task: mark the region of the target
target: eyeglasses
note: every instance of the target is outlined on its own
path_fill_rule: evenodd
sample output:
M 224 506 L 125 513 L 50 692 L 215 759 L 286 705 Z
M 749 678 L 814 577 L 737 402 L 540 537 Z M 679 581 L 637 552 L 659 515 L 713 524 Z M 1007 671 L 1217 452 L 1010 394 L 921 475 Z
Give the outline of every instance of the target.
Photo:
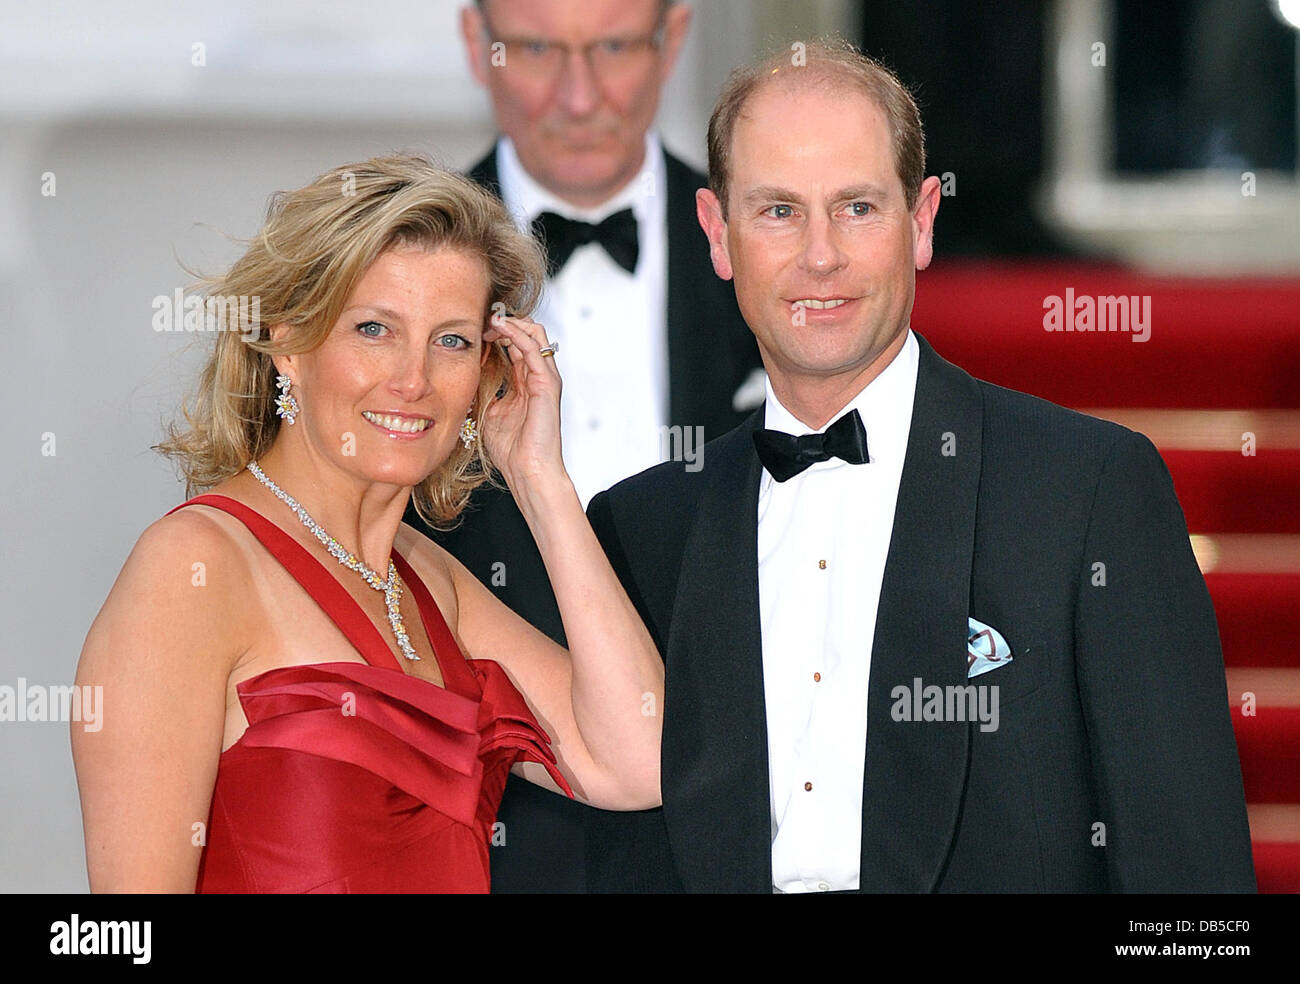
M 584 58 L 593 75 L 602 80 L 618 80 L 644 71 L 662 45 L 666 26 L 662 21 L 650 35 L 605 38 L 575 46 L 562 42 L 526 37 L 510 38 L 497 35 L 484 16 L 483 21 L 485 32 L 493 47 L 489 64 L 522 79 L 528 79 L 550 85 L 557 81 L 572 53 L 577 52 Z

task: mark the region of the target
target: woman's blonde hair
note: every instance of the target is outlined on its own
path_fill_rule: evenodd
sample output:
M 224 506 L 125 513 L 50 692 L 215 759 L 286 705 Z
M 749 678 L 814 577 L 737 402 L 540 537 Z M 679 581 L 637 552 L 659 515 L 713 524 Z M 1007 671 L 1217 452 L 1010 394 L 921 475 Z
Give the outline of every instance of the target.
M 274 194 L 264 224 L 240 259 L 222 276 L 202 278 L 198 285 L 205 294 L 209 327 L 216 330 L 215 347 L 199 379 L 196 393 L 182 410 L 189 428 L 169 427 L 169 438 L 155 448 L 179 462 L 190 496 L 215 486 L 267 452 L 279 431 L 273 355 L 308 352 L 320 345 L 336 322 L 358 281 L 381 253 L 394 246 L 463 248 L 483 256 L 491 283 L 484 323 L 498 303 L 510 315 L 527 316 L 536 304 L 545 275 L 545 260 L 535 240 L 518 230 L 500 201 L 466 178 L 440 168 L 420 154 L 399 154 L 333 168 L 299 190 Z M 475 487 L 491 477 L 491 465 L 481 439 L 467 449 L 458 441 L 449 459 L 412 491 L 415 507 L 425 522 L 445 526 L 455 519 Z M 484 410 L 506 382 L 510 363 L 499 343 L 492 343 L 484 364 L 473 413 L 481 427 Z M 284 323 L 288 328 L 272 343 L 268 327 Z M 255 300 L 256 322 L 248 322 L 249 298 Z

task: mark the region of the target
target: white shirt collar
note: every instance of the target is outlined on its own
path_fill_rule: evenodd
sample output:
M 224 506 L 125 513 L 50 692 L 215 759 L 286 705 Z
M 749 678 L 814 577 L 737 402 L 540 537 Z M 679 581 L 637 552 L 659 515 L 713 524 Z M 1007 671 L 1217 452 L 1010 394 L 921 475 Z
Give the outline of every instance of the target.
M 909 327 L 905 343 L 893 360 L 843 407 L 833 414 L 824 426 L 814 431 L 779 402 L 767 378 L 764 427 L 798 436 L 813 432 L 820 433 L 845 414 L 857 409 L 867 431 L 869 459 L 873 464 L 883 460 L 902 461 L 905 456 L 919 361 L 919 347 Z M 812 465 L 803 473 L 849 467 L 847 462 L 835 458 Z M 765 491 L 774 480 L 764 468 L 759 492 Z
M 497 165 L 502 199 L 521 229 L 525 229 L 542 211 L 550 211 L 571 219 L 595 223 L 625 208 L 631 207 L 639 223 L 650 221 L 650 202 L 662 203 L 666 197 L 660 190 L 666 188 L 666 171 L 660 139 L 651 129 L 645 136 L 645 155 L 640 171 L 609 200 L 593 208 L 580 208 L 559 198 L 539 183 L 525 170 L 509 137 L 501 136 L 497 148 Z

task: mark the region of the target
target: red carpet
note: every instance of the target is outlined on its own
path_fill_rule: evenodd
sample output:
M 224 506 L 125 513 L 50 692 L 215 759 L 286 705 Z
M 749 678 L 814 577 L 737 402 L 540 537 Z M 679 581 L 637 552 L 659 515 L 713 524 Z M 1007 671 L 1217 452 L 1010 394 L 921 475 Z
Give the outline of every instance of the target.
M 1106 265 L 1059 263 L 1025 265 L 938 263 L 919 275 L 912 324 L 945 357 L 980 378 L 1124 424 L 1148 435 L 1159 448 L 1170 470 L 1216 610 L 1227 671 L 1228 695 L 1245 784 L 1258 886 L 1262 893 L 1300 893 L 1300 633 L 1295 627 L 1300 607 L 1300 279 L 1207 280 L 1149 276 Z M 1065 324 L 1092 330 L 1047 331 L 1044 318 L 1054 328 Z M 1253 701 L 1253 714 L 1244 713 L 1243 696 Z
M 1300 804 L 1300 707 L 1257 707 L 1255 717 L 1244 717 L 1239 703 L 1233 710 L 1233 718 L 1242 765 L 1248 803 Z
M 1252 843 L 1259 893 L 1295 893 L 1300 882 L 1300 851 L 1296 851 L 1295 844 L 1264 842 L 1256 841 Z
M 1300 574 L 1238 574 L 1210 572 L 1205 576 L 1216 610 L 1225 662 L 1229 666 L 1249 666 L 1282 668 L 1300 666 L 1300 653 L 1297 649 L 1298 635 L 1294 618 L 1285 614 L 1300 612 Z
M 1178 450 L 1162 448 L 1162 455 L 1170 471 L 1190 530 L 1238 533 L 1300 533 L 1300 450 L 1259 448 L 1255 456 L 1243 456 L 1239 450 L 1221 451 Z
M 1054 264 L 1023 266 L 937 263 L 919 275 L 912 323 L 944 356 L 976 376 L 1071 407 L 1300 408 L 1300 280 L 1200 280 L 1146 277 L 1117 267 Z M 1045 298 L 1064 297 L 1071 287 L 1076 297 L 1150 296 L 1150 338 L 1138 343 L 1131 332 L 1047 332 L 1044 328 Z

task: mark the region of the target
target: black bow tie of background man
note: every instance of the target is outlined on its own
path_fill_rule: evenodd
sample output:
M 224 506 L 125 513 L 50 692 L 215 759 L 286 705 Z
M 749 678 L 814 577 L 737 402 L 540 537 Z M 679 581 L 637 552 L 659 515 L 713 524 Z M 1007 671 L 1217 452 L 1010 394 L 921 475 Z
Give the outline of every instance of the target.
M 554 277 L 578 247 L 593 242 L 599 243 L 615 262 L 631 273 L 635 272 L 639 254 L 637 221 L 631 207 L 613 214 L 596 224 L 570 219 L 549 211 L 542 212 L 532 223 L 534 233 L 545 245 L 548 258 L 548 276 Z
M 869 459 L 865 429 L 858 412 L 855 408 L 837 420 L 823 432 L 796 436 L 775 430 L 763 429 L 754 432 L 753 439 L 760 461 L 776 481 L 783 482 L 803 471 L 814 463 L 838 457 L 852 464 L 866 463 Z

